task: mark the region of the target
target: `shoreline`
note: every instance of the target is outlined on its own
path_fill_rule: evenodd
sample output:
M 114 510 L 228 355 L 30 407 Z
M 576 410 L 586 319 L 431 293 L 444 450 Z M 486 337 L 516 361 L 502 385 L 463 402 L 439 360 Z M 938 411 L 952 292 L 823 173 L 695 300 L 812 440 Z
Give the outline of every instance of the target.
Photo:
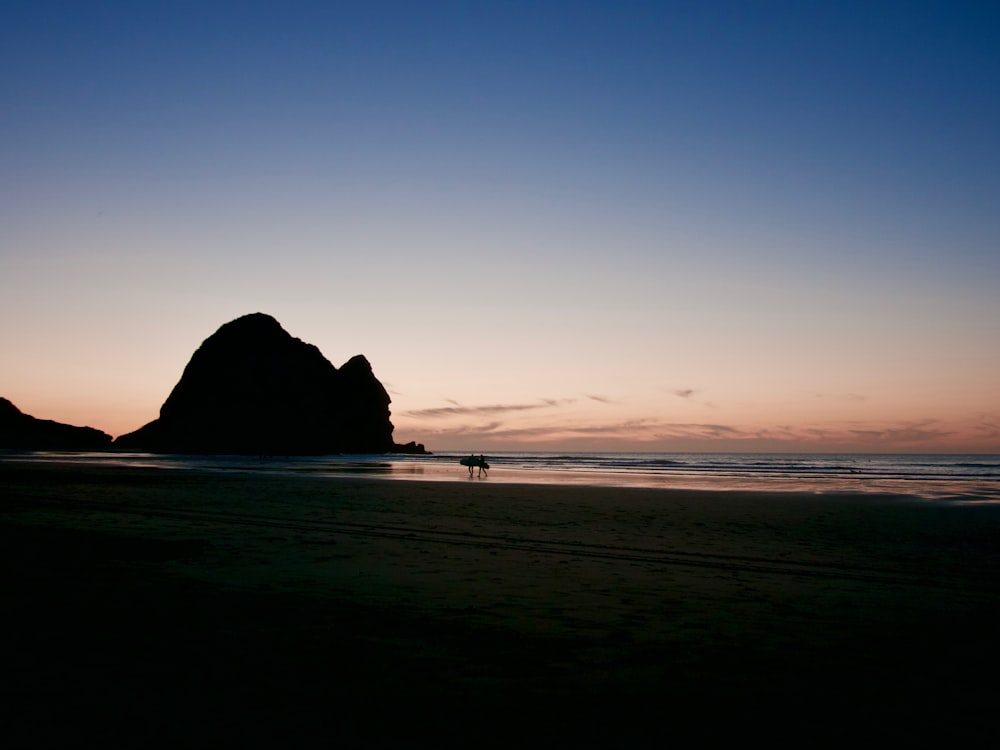
M 2 555 L 13 577 L 8 599 L 18 649 L 3 698 L 21 717 L 22 740 L 47 732 L 57 741 L 83 728 L 111 742 L 150 737 L 154 727 L 173 744 L 259 738 L 295 744 L 346 737 L 369 746 L 511 745 L 652 746 L 679 738 L 776 738 L 865 736 L 981 739 L 993 736 L 993 687 L 964 690 L 1000 665 L 994 639 L 1000 620 L 1000 507 L 956 505 L 892 496 L 796 495 L 593 487 L 254 475 L 6 462 L 0 462 Z
M 399 456 L 391 455 L 268 457 L 118 453 L 0 452 L 0 464 L 10 463 L 178 470 L 296 477 L 304 475 L 337 478 L 369 478 L 396 481 L 426 481 L 448 483 L 477 482 L 524 485 L 593 487 L 612 489 L 639 488 L 672 491 L 737 492 L 841 496 L 845 495 L 914 497 L 924 501 L 952 503 L 1000 504 L 1000 455 L 961 456 L 988 461 L 970 473 L 956 472 L 954 467 L 921 466 L 885 464 L 885 459 L 913 459 L 911 455 L 886 456 L 868 455 L 837 456 L 838 461 L 831 466 L 823 454 L 797 454 L 797 458 L 808 457 L 807 466 L 796 469 L 780 461 L 774 466 L 753 461 L 748 468 L 739 463 L 747 457 L 759 459 L 765 454 L 600 454 L 605 458 L 559 455 L 555 466 L 546 455 L 521 454 L 497 455 L 489 473 L 469 475 L 456 455 Z M 684 466 L 683 456 L 707 456 L 707 461 Z M 605 463 L 611 455 L 632 458 L 623 464 Z M 652 469 L 645 467 L 647 456 L 660 467 Z M 944 458 L 930 453 L 928 460 Z

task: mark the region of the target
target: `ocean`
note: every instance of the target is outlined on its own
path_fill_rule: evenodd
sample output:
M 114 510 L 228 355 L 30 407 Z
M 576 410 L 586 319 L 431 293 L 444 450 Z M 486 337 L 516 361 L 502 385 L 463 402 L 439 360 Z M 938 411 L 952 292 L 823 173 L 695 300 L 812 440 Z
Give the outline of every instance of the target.
M 437 452 L 432 455 L 368 455 L 301 457 L 255 457 L 160 455 L 139 453 L 22 453 L 0 452 L 0 458 L 8 456 L 44 462 L 53 460 L 123 466 L 195 469 L 216 472 L 260 472 L 412 480 L 579 485 L 732 491 L 898 494 L 954 502 L 1000 502 L 1000 455 L 905 454 L 649 453 L 603 452 L 501 452 L 486 454 L 490 469 L 482 475 L 459 464 L 469 453 Z

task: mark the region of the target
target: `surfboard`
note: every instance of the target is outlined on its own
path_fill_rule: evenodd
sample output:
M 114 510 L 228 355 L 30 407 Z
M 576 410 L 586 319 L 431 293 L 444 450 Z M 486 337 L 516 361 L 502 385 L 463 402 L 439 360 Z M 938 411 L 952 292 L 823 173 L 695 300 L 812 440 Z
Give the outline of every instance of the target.
M 460 459 L 460 464 L 469 467 L 481 467 L 485 469 L 489 469 L 489 464 L 484 460 L 474 457 L 467 457 Z

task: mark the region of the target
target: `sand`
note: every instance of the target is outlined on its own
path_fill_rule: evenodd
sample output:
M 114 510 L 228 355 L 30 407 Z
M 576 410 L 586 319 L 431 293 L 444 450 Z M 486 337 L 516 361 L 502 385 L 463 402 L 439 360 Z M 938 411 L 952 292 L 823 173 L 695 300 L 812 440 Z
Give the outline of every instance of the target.
M 936 504 L 904 497 L 706 492 L 373 479 L 318 478 L 29 463 L 0 460 L 0 541 L 3 551 L 6 647 L 3 703 L 14 718 L 7 730 L 19 746 L 98 745 L 434 747 L 664 747 L 675 741 L 698 745 L 733 740 L 800 746 L 860 741 L 978 743 L 994 738 L 1000 569 L 1000 506 Z

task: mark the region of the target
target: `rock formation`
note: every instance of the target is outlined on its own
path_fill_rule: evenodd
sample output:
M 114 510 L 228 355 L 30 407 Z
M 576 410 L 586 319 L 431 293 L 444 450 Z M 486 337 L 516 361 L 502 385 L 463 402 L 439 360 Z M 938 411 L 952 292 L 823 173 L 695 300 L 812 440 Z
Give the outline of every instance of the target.
M 105 450 L 111 445 L 112 440 L 111 436 L 95 428 L 74 426 L 49 420 L 39 419 L 23 413 L 8 399 L 0 397 L 0 448 L 22 450 L 61 450 L 82 451 Z
M 115 448 L 155 452 L 266 455 L 312 455 L 340 453 L 424 452 L 422 444 L 397 445 L 393 442 L 388 395 L 363 356 L 355 356 L 337 370 L 316 347 L 289 335 L 273 317 L 257 312 L 229 322 L 202 343 L 185 368 L 181 378 L 161 408 L 159 418 L 113 442 Z

